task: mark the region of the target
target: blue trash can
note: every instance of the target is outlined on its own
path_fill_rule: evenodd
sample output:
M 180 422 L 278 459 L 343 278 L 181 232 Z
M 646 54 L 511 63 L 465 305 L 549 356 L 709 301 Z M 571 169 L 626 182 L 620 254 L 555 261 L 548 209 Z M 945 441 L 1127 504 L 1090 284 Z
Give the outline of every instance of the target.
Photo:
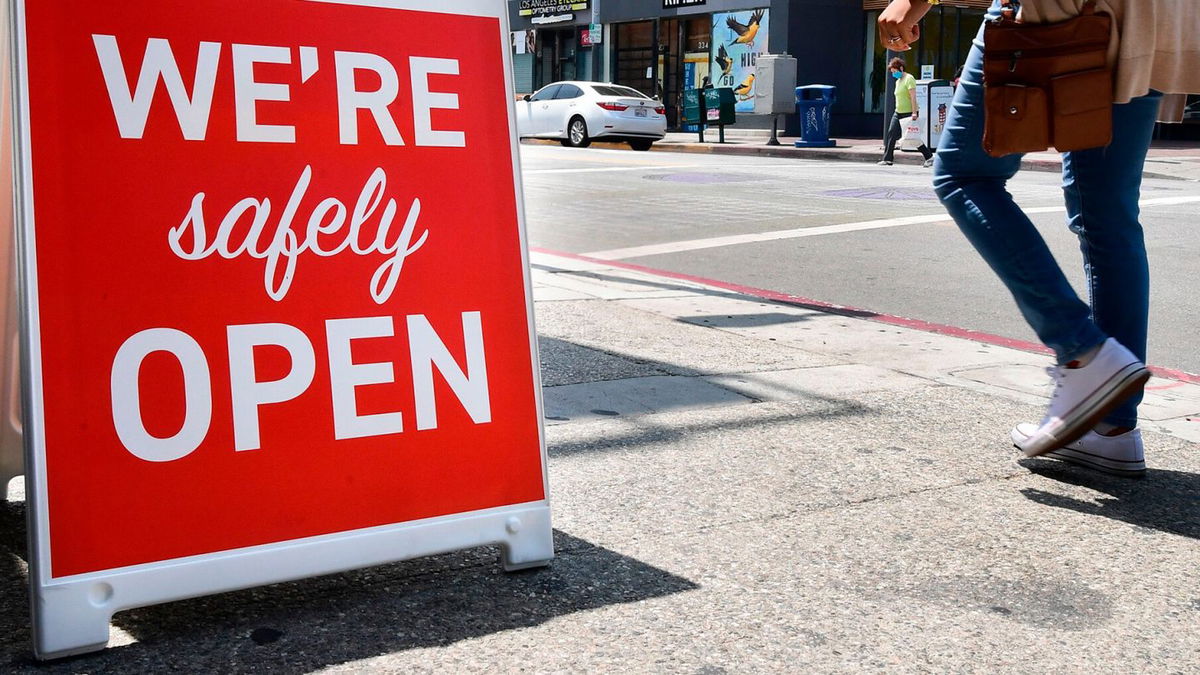
M 827 85 L 806 85 L 795 89 L 797 112 L 801 121 L 801 140 L 795 142 L 795 147 L 834 147 L 837 143 L 829 138 L 830 109 L 836 100 L 836 87 Z

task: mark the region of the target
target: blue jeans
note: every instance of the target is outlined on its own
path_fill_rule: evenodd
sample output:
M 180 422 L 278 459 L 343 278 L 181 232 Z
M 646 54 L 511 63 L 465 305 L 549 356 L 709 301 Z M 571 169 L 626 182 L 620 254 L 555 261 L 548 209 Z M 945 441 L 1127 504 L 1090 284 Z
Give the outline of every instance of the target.
M 1149 297 L 1149 272 L 1139 215 L 1141 178 L 1161 95 L 1156 93 L 1113 107 L 1114 139 L 1108 147 L 1063 154 L 1063 179 L 1068 227 L 1079 236 L 1091 305 L 1079 299 L 1036 228 L 1006 190 L 1006 182 L 1019 170 L 1021 155 L 993 158 L 983 151 L 982 27 L 964 67 L 934 163 L 934 186 L 938 196 L 965 235 L 1010 291 L 1023 315 L 1043 343 L 1053 350 L 1060 364 L 1068 363 L 1112 337 L 1145 362 Z M 1140 394 L 1113 412 L 1105 421 L 1116 426 L 1136 426 Z

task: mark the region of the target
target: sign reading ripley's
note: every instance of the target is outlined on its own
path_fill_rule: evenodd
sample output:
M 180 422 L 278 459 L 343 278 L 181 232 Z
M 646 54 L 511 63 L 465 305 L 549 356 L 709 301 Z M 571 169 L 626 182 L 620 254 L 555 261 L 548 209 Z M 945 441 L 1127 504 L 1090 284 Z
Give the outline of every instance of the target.
M 471 545 L 503 542 L 511 568 L 545 561 L 551 554 L 539 400 L 511 105 L 506 3 L 356 0 L 61 0 L 17 3 L 21 226 L 27 299 L 27 431 L 36 516 L 35 584 L 68 590 L 34 603 L 42 657 L 97 647 L 95 639 L 61 634 L 46 617 L 100 608 L 105 623 L 114 610 L 196 594 L 367 565 Z M 174 560 L 174 589 L 154 593 L 156 564 Z M 180 581 L 191 563 L 198 578 L 221 569 L 221 579 Z M 81 609 L 66 601 L 80 576 Z M 113 576 L 96 587 L 97 572 Z

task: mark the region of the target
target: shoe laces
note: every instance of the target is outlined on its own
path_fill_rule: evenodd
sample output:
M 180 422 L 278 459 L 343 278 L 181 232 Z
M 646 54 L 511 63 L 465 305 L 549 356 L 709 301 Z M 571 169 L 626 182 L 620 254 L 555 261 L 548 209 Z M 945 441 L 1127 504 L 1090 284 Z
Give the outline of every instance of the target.
M 1057 397 L 1063 386 L 1066 368 L 1063 366 L 1056 365 L 1044 368 L 1046 373 L 1052 380 L 1054 385 L 1054 390 L 1052 393 L 1052 399 Z

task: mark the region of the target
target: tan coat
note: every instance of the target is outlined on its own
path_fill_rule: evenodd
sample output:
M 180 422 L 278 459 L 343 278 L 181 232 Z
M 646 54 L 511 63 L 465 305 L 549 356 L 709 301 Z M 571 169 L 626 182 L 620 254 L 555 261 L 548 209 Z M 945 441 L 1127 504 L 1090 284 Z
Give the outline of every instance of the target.
M 1200 93 L 1200 0 L 1097 0 L 1098 11 L 1110 13 L 1114 19 L 1114 32 L 1109 51 L 1110 62 L 1115 66 L 1115 103 L 1122 103 L 1146 94 L 1152 89 L 1171 94 Z M 1063 21 L 1079 14 L 1086 0 L 1023 0 L 1021 20 L 1039 23 Z

